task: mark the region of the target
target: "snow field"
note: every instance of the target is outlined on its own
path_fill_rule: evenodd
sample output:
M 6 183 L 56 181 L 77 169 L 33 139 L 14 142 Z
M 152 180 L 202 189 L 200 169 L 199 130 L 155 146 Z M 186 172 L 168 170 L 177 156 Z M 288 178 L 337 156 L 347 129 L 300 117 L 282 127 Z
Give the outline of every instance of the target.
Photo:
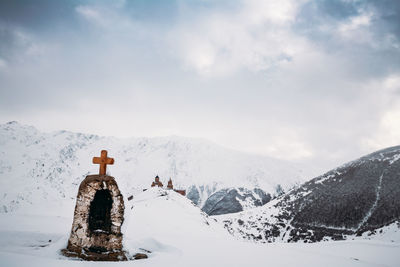
M 124 241 L 124 248 L 131 255 L 137 252 L 151 251 L 148 259 L 124 262 L 87 262 L 64 257 L 59 253 L 60 249 L 65 248 L 72 222 L 73 209 L 68 210 L 62 209 L 55 211 L 58 215 L 47 216 L 40 214 L 0 214 L 0 265 L 9 267 L 18 266 L 158 266 L 233 266 L 322 266 L 326 267 L 349 266 L 399 266 L 400 260 L 400 241 L 392 242 L 384 238 L 380 240 L 357 240 L 338 242 L 323 242 L 311 244 L 295 243 L 282 243 L 260 244 L 237 241 L 231 236 L 211 217 L 205 215 L 187 199 L 174 192 L 156 188 L 152 188 L 136 195 L 132 201 L 125 200 L 125 221 L 123 225 Z M 396 228 L 386 230 L 386 235 L 393 233 Z

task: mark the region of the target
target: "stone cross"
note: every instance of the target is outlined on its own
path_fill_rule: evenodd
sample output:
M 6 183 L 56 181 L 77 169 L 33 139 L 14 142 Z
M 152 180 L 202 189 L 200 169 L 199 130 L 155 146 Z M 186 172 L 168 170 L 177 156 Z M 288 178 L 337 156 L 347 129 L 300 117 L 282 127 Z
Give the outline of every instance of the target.
M 106 150 L 102 150 L 101 153 L 101 157 L 93 157 L 93 161 L 91 161 L 95 164 L 100 164 L 99 174 L 101 175 L 105 175 L 106 173 L 106 168 L 107 164 L 111 164 L 110 165 L 114 164 L 114 159 L 112 158 L 108 158 L 107 156 L 107 152 Z

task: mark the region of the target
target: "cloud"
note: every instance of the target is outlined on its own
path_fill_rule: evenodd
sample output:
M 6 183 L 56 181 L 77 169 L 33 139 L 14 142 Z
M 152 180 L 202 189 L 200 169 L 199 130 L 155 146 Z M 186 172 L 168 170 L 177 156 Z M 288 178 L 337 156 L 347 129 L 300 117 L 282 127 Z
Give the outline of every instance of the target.
M 381 104 L 382 105 L 386 106 L 379 119 L 376 130 L 372 132 L 369 136 L 362 139 L 363 146 L 364 146 L 372 150 L 375 150 L 384 147 L 392 146 L 400 144 L 400 98 L 399 100 L 400 92 L 400 74 L 393 74 L 383 79 L 380 83 L 382 97 Z
M 400 69 L 399 34 L 397 5 L 395 1 L 385 1 L 385 5 L 372 1 L 233 1 L 149 2 L 123 1 L 117 2 L 84 0 L 77 3 L 47 1 L 29 2 L 25 5 L 0 3 L 0 121 L 16 120 L 35 125 L 44 130 L 64 129 L 110 135 L 129 136 L 185 135 L 205 138 L 235 149 L 294 160 L 304 160 L 325 168 L 332 167 L 378 148 L 398 142 L 399 78 Z
M 310 38 L 319 43 L 327 49 L 335 51 L 344 49 L 348 50 L 352 45 L 357 46 L 361 44 L 366 47 L 378 50 L 391 49 L 398 47 L 400 39 L 399 6 L 398 1 L 393 0 L 377 1 L 362 1 L 352 0 L 348 1 L 338 0 L 326 1 L 309 1 L 305 5 L 301 6 L 297 21 L 296 28 Z
M 373 39 L 367 27 L 371 25 L 372 14 L 361 14 L 361 15 L 350 18 L 349 20 L 344 22 L 339 25 L 338 30 L 339 34 L 345 39 L 349 39 L 353 42 L 369 43 L 373 41 Z
M 400 105 L 397 106 L 388 111 L 386 111 L 380 120 L 378 131 L 371 137 L 363 139 L 364 145 L 370 149 L 375 150 L 379 149 L 383 147 L 395 146 L 400 144 Z
M 0 59 L 0 70 L 3 69 L 5 69 L 7 67 L 7 63 L 6 60 L 5 60 L 1 58 Z
M 95 22 L 101 21 L 101 16 L 99 13 L 99 11 L 94 8 L 90 6 L 77 6 L 76 9 L 76 11 L 87 19 L 97 21 Z
M 301 37 L 292 33 L 290 28 L 296 16 L 298 2 L 285 0 L 286 1 L 265 1 L 261 3 L 257 1 L 242 1 L 240 7 L 229 11 L 217 9 L 201 14 L 197 14 L 193 20 L 187 23 L 187 16 L 182 17 L 185 23 L 181 23 L 170 32 L 169 38 L 172 49 L 181 60 L 186 68 L 194 70 L 202 75 L 221 75 L 230 74 L 243 68 L 253 71 L 260 71 L 284 64 L 303 49 L 304 41 Z M 196 12 L 189 10 L 189 15 Z

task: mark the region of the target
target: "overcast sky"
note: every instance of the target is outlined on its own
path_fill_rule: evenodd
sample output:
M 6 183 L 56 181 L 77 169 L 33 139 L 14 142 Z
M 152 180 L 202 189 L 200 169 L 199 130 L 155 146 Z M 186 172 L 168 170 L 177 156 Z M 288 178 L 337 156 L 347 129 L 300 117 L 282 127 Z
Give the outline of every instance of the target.
M 15 120 L 48 131 L 64 129 L 74 131 L 125 137 L 132 136 L 157 136 L 174 135 L 204 138 L 234 149 L 291 160 L 310 162 L 328 168 L 381 148 L 400 144 L 400 1 L 360 1 L 356 0 L 302 1 L 281 0 L 275 1 L 228 0 L 224 1 L 199 0 L 183 1 L 63 1 L 43 0 L 33 1 L 1 0 L 0 5 L 0 123 Z

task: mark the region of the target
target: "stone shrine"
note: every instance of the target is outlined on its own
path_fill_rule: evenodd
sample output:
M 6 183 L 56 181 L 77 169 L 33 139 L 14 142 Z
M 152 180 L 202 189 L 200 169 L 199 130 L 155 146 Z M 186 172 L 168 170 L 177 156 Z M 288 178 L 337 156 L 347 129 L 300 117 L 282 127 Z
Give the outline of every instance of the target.
M 107 150 L 101 150 L 101 157 L 93 157 L 93 163 L 100 164 L 100 170 L 98 175 L 88 175 L 82 182 L 79 187 L 76 203 L 73 222 L 67 248 L 62 251 L 65 256 L 75 256 L 86 260 L 109 261 L 114 261 L 127 260 L 122 248 L 122 237 L 121 228 L 124 218 L 124 201 L 116 182 L 114 178 L 106 174 L 106 165 L 115 163 L 113 158 L 107 158 Z

